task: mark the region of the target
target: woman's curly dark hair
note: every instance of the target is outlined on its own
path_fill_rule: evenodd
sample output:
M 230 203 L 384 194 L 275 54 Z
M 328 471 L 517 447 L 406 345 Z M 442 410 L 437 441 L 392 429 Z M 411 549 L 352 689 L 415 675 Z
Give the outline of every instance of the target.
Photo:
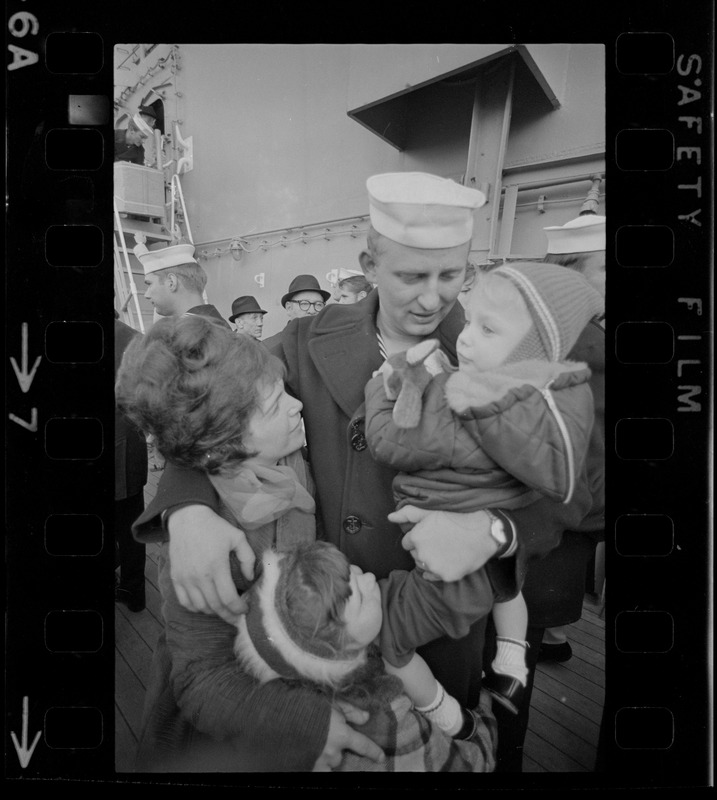
M 181 466 L 202 469 L 211 474 L 229 470 L 255 454 L 244 449 L 243 437 L 248 420 L 260 404 L 262 391 L 284 377 L 284 367 L 266 348 L 251 337 L 239 335 L 207 317 L 188 315 L 159 320 L 146 335 L 135 338 L 126 349 L 118 374 L 115 389 L 117 404 L 141 430 L 155 437 L 157 448 L 166 459 Z

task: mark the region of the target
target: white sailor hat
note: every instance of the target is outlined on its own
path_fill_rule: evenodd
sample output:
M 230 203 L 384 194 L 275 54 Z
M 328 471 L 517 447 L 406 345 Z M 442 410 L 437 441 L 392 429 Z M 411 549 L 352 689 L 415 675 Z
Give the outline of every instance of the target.
M 553 226 L 544 228 L 548 239 L 547 254 L 561 254 L 600 251 L 606 249 L 606 216 L 588 213 L 571 220 L 562 226 Z
M 387 173 L 372 176 L 367 181 L 371 224 L 378 233 L 400 244 L 423 249 L 435 249 L 459 246 L 471 240 L 473 232 L 474 210 L 485 204 L 486 198 L 482 192 L 461 185 L 452 180 L 429 174 L 417 172 Z
M 338 268 L 335 268 L 326 274 L 326 280 L 332 287 L 336 288 L 340 282 L 349 277 L 363 277 L 364 273 L 360 270 L 355 270 L 342 267 Z
M 140 113 L 136 113 L 132 117 L 132 121 L 133 123 L 139 131 L 145 138 L 149 137 L 153 134 L 153 130 L 150 126 L 140 115 Z M 145 113 L 147 112 L 140 112 Z
M 168 268 L 185 264 L 198 263 L 194 257 L 195 247 L 190 244 L 180 244 L 156 250 L 150 250 L 143 244 L 139 244 L 134 247 L 133 251 L 143 266 L 145 275 Z

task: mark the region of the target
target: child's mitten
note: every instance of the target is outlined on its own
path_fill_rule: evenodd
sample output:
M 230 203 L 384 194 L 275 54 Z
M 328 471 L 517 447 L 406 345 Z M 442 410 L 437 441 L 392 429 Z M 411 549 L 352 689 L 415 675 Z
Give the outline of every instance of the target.
M 419 343 L 408 349 L 405 353 L 395 354 L 389 358 L 381 371 L 383 372 L 385 392 L 389 400 L 395 400 L 393 411 L 393 420 L 398 428 L 412 428 L 418 425 L 421 413 L 423 392 L 433 376 L 441 372 L 445 357 L 439 349 L 439 340 L 431 339 Z

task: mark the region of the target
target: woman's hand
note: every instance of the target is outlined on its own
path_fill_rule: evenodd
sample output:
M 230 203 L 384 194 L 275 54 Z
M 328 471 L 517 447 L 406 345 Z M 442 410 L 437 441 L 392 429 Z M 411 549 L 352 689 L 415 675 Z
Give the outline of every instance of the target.
M 326 743 L 323 751 L 315 763 L 313 771 L 330 771 L 339 767 L 343 758 L 343 751 L 348 750 L 379 763 L 383 762 L 385 758 L 383 751 L 369 738 L 350 727 L 349 722 L 356 724 L 364 724 L 368 718 L 368 712 L 359 709 L 347 703 L 338 701 L 331 711 L 329 729 Z
M 484 511 L 461 513 L 427 510 L 408 505 L 388 515 L 389 520 L 398 524 L 410 523 L 414 526 L 403 538 L 401 546 L 410 551 L 418 566 L 426 570 L 424 577 L 450 582 L 458 580 L 482 567 L 498 551 L 498 544 L 490 534 L 490 516 Z
M 231 577 L 229 555 L 233 550 L 241 564 L 242 572 L 249 581 L 253 578 L 255 557 L 243 531 L 224 520 L 208 507 L 203 505 L 192 505 L 183 507 L 172 513 L 168 520 L 171 575 L 177 597 L 181 605 L 191 611 L 218 615 L 231 624 L 235 624 L 239 615 L 247 611 L 245 602 L 239 595 Z

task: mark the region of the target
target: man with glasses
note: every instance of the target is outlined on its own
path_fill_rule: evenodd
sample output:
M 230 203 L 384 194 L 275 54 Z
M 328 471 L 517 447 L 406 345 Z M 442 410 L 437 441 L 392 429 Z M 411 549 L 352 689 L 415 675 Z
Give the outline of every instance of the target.
M 287 311 L 289 319 L 293 319 L 306 316 L 313 316 L 322 310 L 330 296 L 329 292 L 321 289 L 317 279 L 312 275 L 307 274 L 298 276 L 292 280 L 288 291 L 282 298 L 281 303 Z
M 291 282 L 288 290 L 281 300 L 281 304 L 286 310 L 290 320 L 310 316 L 314 316 L 322 310 L 330 296 L 330 292 L 321 289 L 316 277 L 309 274 L 304 274 L 295 277 Z M 280 342 L 283 331 L 280 332 L 264 340 L 263 342 L 270 350 Z

